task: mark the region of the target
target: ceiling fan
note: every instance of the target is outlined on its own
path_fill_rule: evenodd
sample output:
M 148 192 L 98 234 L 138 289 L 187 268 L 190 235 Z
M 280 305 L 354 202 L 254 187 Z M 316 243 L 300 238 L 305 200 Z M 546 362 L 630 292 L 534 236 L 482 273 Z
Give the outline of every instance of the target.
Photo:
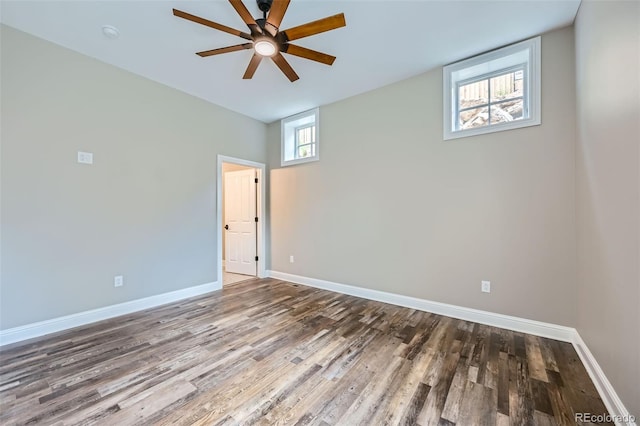
M 269 56 L 291 82 L 296 81 L 299 77 L 281 53 L 286 53 L 328 65 L 332 65 L 337 57 L 288 43 L 288 42 L 346 26 L 345 15 L 341 13 L 281 31 L 279 27 L 291 0 L 257 0 L 258 8 L 264 13 L 262 18 L 254 19 L 241 0 L 228 0 L 249 28 L 249 34 L 173 8 L 173 14 L 178 17 L 198 23 L 242 38 L 251 42 L 199 52 L 195 54 L 204 57 L 248 49 L 253 49 L 254 53 L 244 74 L 242 79 L 251 79 L 263 58 Z

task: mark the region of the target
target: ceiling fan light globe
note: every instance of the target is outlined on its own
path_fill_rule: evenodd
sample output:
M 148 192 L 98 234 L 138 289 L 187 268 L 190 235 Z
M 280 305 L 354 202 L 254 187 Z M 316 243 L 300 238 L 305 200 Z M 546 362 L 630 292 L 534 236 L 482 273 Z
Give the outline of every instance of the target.
M 272 56 L 276 54 L 278 50 L 275 44 L 267 40 L 259 40 L 254 43 L 254 49 L 257 54 L 263 56 L 268 56 L 266 57 Z

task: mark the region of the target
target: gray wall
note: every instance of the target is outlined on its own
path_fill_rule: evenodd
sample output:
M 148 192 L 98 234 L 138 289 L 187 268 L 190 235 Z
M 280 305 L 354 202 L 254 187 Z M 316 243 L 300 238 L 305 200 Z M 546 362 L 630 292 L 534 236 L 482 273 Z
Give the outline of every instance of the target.
M 442 138 L 442 75 L 438 70 L 321 108 L 322 158 L 319 162 L 280 169 L 279 122 L 269 126 L 3 26 L 1 61 L 1 217 L 0 328 L 4 329 L 216 280 L 215 177 L 216 153 L 269 163 L 271 183 L 266 203 L 269 219 L 267 264 L 270 269 L 577 327 L 632 414 L 640 414 L 640 308 L 640 152 L 638 148 L 640 112 L 638 2 L 583 2 L 576 22 L 575 41 L 572 27 L 543 35 L 543 122 L 541 126 L 444 142 Z M 94 166 L 75 163 L 78 149 L 95 153 Z M 480 280 L 492 280 L 490 296 L 479 292 Z M 113 275 L 125 275 L 125 287 L 113 288 Z
M 640 237 L 640 29 L 640 2 L 583 1 L 575 23 L 578 113 L 577 162 L 577 206 L 579 285 L 577 328 L 630 412 L 640 417 Z
M 216 154 L 221 154 L 266 163 L 265 125 L 254 120 L 4 26 L 2 32 L 1 225 L 2 264 L 0 294 L 0 328 L 8 328 L 215 281 L 216 277 Z M 94 166 L 77 164 L 76 155 L 79 150 L 94 152 Z M 125 287 L 113 288 L 114 275 L 124 275 Z
M 271 180 L 271 269 L 278 271 L 571 326 L 575 319 L 576 265 L 574 160 L 575 126 L 574 37 L 572 27 L 545 34 L 542 39 L 542 125 L 444 142 L 442 138 L 442 73 L 441 69 L 320 108 L 321 161 L 279 169 L 279 124 L 269 125 Z M 492 294 L 480 293 L 480 280 L 492 281 Z M 295 255 L 296 263 L 289 263 L 289 255 Z

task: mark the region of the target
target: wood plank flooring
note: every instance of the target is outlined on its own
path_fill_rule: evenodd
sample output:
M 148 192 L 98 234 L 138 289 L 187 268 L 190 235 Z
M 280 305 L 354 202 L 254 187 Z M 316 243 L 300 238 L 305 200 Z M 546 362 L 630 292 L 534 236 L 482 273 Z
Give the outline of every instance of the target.
M 606 414 L 605 408 L 578 357 L 570 344 L 270 279 L 255 279 L 228 286 L 222 291 L 10 346 L 0 351 L 0 424 L 107 425 L 153 424 L 218 425 L 246 424 L 269 425 L 574 425 L 574 413 Z

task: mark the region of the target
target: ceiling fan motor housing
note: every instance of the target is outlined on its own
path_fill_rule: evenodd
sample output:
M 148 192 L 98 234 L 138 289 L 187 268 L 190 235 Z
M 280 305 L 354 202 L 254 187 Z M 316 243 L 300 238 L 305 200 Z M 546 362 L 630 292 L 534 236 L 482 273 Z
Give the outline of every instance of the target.
M 265 13 L 269 11 L 271 7 L 273 0 L 256 0 L 257 2 L 258 7 L 261 11 Z

